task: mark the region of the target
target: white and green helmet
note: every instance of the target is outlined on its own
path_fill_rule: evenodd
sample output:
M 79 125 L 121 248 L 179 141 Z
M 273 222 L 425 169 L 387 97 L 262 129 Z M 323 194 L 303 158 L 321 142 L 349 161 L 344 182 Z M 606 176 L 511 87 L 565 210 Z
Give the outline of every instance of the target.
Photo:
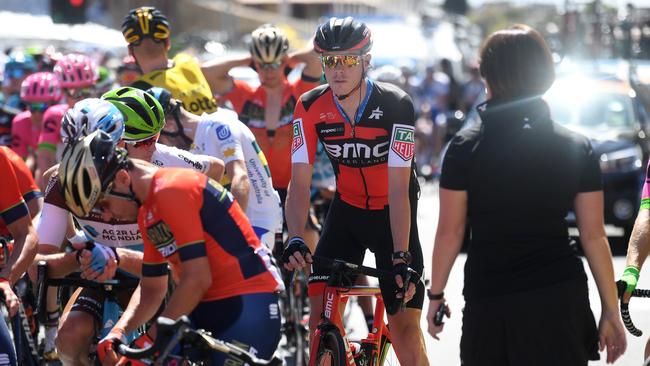
M 161 131 L 165 124 L 165 120 L 163 108 L 157 100 L 151 95 L 139 89 L 130 87 L 122 87 L 109 91 L 100 97 L 110 102 L 118 108 L 122 113 L 124 118 L 125 128 L 123 140 L 135 142 L 145 140 L 155 135 Z

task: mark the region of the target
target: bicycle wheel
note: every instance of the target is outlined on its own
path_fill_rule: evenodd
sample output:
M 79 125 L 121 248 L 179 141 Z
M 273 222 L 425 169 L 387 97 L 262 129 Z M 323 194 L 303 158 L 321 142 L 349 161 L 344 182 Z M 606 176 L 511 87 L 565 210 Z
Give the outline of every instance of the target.
M 315 366 L 346 366 L 346 353 L 345 342 L 337 328 L 324 328 L 320 336 L 320 340 L 317 352 L 315 356 L 316 359 Z
M 399 362 L 392 346 L 392 342 L 388 338 L 386 335 L 382 335 L 380 343 L 379 354 L 379 362 L 374 362 L 370 364 L 374 365 L 399 365 Z
M 308 343 L 309 331 L 307 325 L 304 321 L 305 317 L 305 310 L 307 303 L 307 292 L 306 279 L 304 274 L 301 270 L 296 276 L 292 285 L 291 293 L 289 297 L 291 316 L 291 331 L 293 334 L 289 337 L 291 341 L 290 345 L 294 350 L 294 366 L 308 366 L 308 360 L 309 350 Z

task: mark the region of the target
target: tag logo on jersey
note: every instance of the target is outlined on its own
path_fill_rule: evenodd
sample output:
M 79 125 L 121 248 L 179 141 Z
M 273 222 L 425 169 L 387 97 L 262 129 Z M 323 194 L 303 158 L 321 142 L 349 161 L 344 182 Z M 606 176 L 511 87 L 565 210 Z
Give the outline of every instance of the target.
M 304 143 L 304 139 L 302 131 L 302 119 L 296 119 L 293 123 L 293 132 L 292 153 L 293 153 L 301 147 Z
M 228 126 L 223 125 L 218 127 L 217 127 L 216 131 L 218 139 L 223 141 L 231 137 L 231 132 Z
M 394 125 L 392 135 L 391 149 L 401 158 L 406 161 L 412 159 L 414 152 L 415 141 L 414 140 L 414 129 L 412 126 L 404 125 Z
M 383 111 L 381 111 L 379 105 L 377 108 L 373 110 L 368 118 L 370 119 L 374 119 L 379 120 L 383 115 Z
M 147 227 L 147 236 L 159 251 L 162 249 L 171 245 L 175 245 L 174 237 L 168 225 L 161 220 Z
M 344 123 L 329 124 L 321 123 L 316 126 L 319 134 L 322 137 L 330 137 L 343 136 L 345 132 L 345 127 Z

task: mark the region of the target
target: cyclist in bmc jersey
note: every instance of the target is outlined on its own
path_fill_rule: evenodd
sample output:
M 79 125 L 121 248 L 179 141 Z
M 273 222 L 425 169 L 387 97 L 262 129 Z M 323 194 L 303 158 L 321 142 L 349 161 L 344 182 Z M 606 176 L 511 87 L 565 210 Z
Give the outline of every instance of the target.
M 36 253 L 37 237 L 28 208 L 24 201 L 25 187 L 21 187 L 14 168 L 14 164 L 9 156 L 10 152 L 6 147 L 0 147 L 0 171 L 3 175 L 0 181 L 0 231 L 0 237 L 12 237 L 14 241 L 14 249 L 4 268 L 0 272 L 0 290 L 3 294 L 10 317 L 17 313 L 19 300 L 12 290 L 12 286 L 25 272 L 33 260 Z M 7 326 L 4 320 L 0 322 L 0 358 L 9 365 L 16 366 L 16 356 Z
M 129 87 L 123 87 L 108 92 L 101 97 L 113 104 L 125 115 L 125 130 L 122 140 L 130 157 L 145 160 L 161 167 L 176 167 L 193 169 L 205 174 L 217 181 L 222 178 L 224 170 L 224 162 L 217 158 L 212 156 L 194 154 L 174 147 L 165 145 L 157 142 L 165 122 L 165 111 L 154 95 L 161 92 L 162 88 L 150 88 L 149 93 L 138 89 Z
M 180 107 L 180 102 L 171 99 L 168 92 L 156 94 L 163 107 L 171 111 L 167 116 L 170 121 L 161 133 L 163 139 L 171 145 L 189 148 L 194 152 L 217 157 L 224 161 L 226 173 L 221 182 L 233 195 L 246 214 L 255 232 L 263 243 L 272 250 L 275 243 L 275 234 L 282 230 L 282 211 L 278 194 L 273 188 L 271 173 L 265 156 L 258 145 L 252 132 L 238 119 L 237 114 L 230 110 L 221 108 L 216 112 L 198 117 Z
M 331 206 L 315 255 L 361 264 L 367 248 L 375 253 L 377 267 L 393 273 L 396 281 L 379 280 L 386 307 L 393 343 L 403 365 L 428 365 L 420 323 L 421 313 L 424 297 L 424 287 L 419 281 L 419 273 L 423 273 L 423 261 L 416 222 L 417 186 L 412 159 L 414 150 L 414 109 L 410 96 L 393 85 L 370 81 L 365 75 L 370 62 L 371 34 L 365 24 L 350 17 L 344 19 L 332 18 L 317 29 L 314 45 L 315 49 L 320 52 L 327 84 L 302 95 L 296 107 L 293 127 L 292 164 L 292 178 L 287 200 L 287 220 L 290 238 L 283 258 L 287 269 L 297 269 L 307 264 L 311 257 L 301 237 L 305 214 L 309 206 L 309 194 L 312 168 L 318 140 L 322 142 L 337 174 L 336 196 Z M 309 287 L 311 309 L 310 328 L 314 330 L 322 310 L 322 298 L 329 271 L 314 264 Z M 401 296 L 403 286 L 407 286 L 405 310 L 400 312 L 396 298 Z M 401 281 L 407 277 L 411 279 L 407 284 Z
M 132 220 L 137 217 L 145 244 L 145 250 L 141 283 L 128 307 L 109 335 L 97 345 L 101 357 L 116 362 L 112 347 L 113 342 L 139 327 L 155 315 L 167 292 L 167 263 L 171 265 L 177 285 L 161 315 L 173 319 L 188 314 L 195 326 L 212 332 L 215 337 L 253 349 L 263 358 L 270 358 L 279 342 L 280 324 L 277 292 L 283 288 L 268 251 L 259 241 L 232 195 L 215 181 L 197 172 L 173 168 L 160 168 L 140 160 L 127 158 L 124 150 L 118 148 L 107 134 L 98 131 L 82 139 L 78 139 L 64 154 L 62 161 L 63 180 L 70 183 L 71 191 L 66 193 L 66 200 L 86 211 L 99 210 L 106 219 Z M 79 172 L 96 172 L 88 187 L 73 183 Z M 214 365 L 222 365 L 226 361 L 223 354 L 213 353 L 212 360 Z M 254 328 L 264 329 L 264 332 L 250 332 Z M 88 188 L 92 194 L 85 194 Z
M 129 54 L 134 57 L 143 74 L 131 86 L 144 90 L 154 87 L 161 87 L 171 92 L 174 97 L 181 100 L 185 109 L 195 114 L 210 113 L 217 110 L 217 103 L 213 95 L 212 89 L 214 85 L 208 81 L 204 75 L 206 67 L 198 63 L 192 56 L 180 53 L 172 59 L 168 59 L 168 52 L 170 45 L 170 25 L 166 16 L 159 10 L 153 7 L 144 6 L 133 10 L 126 16 L 122 25 L 122 32 L 128 44 Z

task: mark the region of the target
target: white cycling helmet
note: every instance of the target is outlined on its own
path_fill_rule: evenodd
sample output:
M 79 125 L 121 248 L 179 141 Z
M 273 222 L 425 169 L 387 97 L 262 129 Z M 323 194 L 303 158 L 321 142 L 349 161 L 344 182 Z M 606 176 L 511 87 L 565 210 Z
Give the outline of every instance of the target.
M 61 192 L 70 211 L 78 217 L 85 217 L 90 213 L 102 194 L 113 180 L 117 172 L 124 167 L 127 160 L 126 150 L 116 147 L 117 141 L 113 140 L 110 135 L 101 130 L 97 130 L 85 136 L 80 135 L 70 141 L 63 153 L 60 166 L 58 171 L 61 184 Z
M 101 130 L 109 134 L 112 139 L 116 142 L 121 139 L 125 128 L 122 113 L 111 102 L 97 98 L 88 98 L 78 102 L 66 112 L 61 124 L 61 141 L 66 142 L 80 135 L 85 136 L 97 130 Z
M 279 28 L 270 24 L 266 24 L 261 26 L 252 32 L 252 38 L 250 48 L 250 52 L 254 60 L 264 64 L 268 64 L 279 63 L 284 55 L 286 54 L 289 47 L 288 40 L 284 32 Z

